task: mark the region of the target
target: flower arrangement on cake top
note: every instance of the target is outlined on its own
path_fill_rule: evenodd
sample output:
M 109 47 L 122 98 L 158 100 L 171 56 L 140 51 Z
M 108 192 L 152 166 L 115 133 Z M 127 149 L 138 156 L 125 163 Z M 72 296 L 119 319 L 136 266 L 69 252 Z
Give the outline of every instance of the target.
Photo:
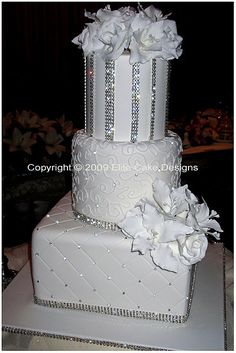
M 219 233 L 223 231 L 218 222 L 214 219 L 219 217 L 216 211 L 210 211 L 205 201 L 199 203 L 195 195 L 189 190 L 187 185 L 172 189 L 163 181 L 157 178 L 153 184 L 153 200 L 141 199 L 134 208 L 129 211 L 126 216 L 118 225 L 124 233 L 133 239 L 132 246 L 132 251 L 138 251 L 141 255 L 149 252 L 152 259 L 155 264 L 165 270 L 177 272 L 180 264 L 189 266 L 195 264 L 204 258 L 208 244 L 207 236 L 209 235 L 219 240 Z
M 109 5 L 103 9 L 99 9 L 96 14 L 85 11 L 86 17 L 95 21 L 88 24 L 82 33 L 74 38 L 73 42 L 83 49 L 85 56 L 95 53 L 104 60 L 116 60 L 128 49 L 130 53 L 130 64 L 139 63 L 144 63 L 155 58 L 160 58 L 166 60 L 177 58 L 182 54 L 181 43 L 183 38 L 178 35 L 175 21 L 167 19 L 169 15 L 163 16 L 162 12 L 151 5 L 145 9 L 140 4 L 137 11 L 131 7 L 121 7 L 120 9 L 112 11 Z

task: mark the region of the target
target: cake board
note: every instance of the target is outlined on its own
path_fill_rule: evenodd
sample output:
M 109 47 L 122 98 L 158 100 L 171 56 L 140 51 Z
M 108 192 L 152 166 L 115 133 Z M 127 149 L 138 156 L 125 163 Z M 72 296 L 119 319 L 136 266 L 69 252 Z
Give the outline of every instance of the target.
M 197 271 L 195 291 L 190 316 L 187 322 L 183 324 L 174 324 L 161 322 L 98 314 L 73 310 L 51 309 L 37 305 L 33 303 L 33 289 L 31 277 L 30 265 L 28 262 L 3 293 L 3 330 L 27 335 L 59 338 L 70 341 L 93 343 L 101 347 L 107 346 L 121 348 L 146 350 L 183 350 L 206 351 L 221 351 L 225 349 L 225 340 L 226 332 L 224 298 L 224 250 L 222 244 L 211 244 L 208 249 L 207 255 L 199 265 Z

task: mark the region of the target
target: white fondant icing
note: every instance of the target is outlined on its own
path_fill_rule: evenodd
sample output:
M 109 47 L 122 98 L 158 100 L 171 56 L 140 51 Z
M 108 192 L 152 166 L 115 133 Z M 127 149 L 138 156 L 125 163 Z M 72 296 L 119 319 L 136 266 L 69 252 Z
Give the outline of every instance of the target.
M 171 187 L 178 187 L 180 182 L 181 157 L 182 145 L 180 138 L 174 133 L 160 140 L 135 143 L 98 140 L 85 134 L 79 132 L 74 135 L 73 144 L 72 160 L 73 168 L 73 206 L 76 211 L 88 217 L 116 223 L 122 220 L 127 212 L 143 197 L 152 199 L 153 195 L 152 184 L 156 177 L 164 181 Z
M 59 302 L 93 305 L 131 310 L 138 310 L 146 312 L 159 313 L 175 315 L 185 315 L 187 310 L 188 302 L 186 298 L 189 294 L 190 276 L 189 267 L 182 265 L 177 274 L 172 272 L 162 270 L 154 265 L 149 255 L 140 256 L 136 253 L 131 253 L 130 249 L 132 240 L 124 237 L 121 231 L 111 231 L 97 228 L 75 220 L 71 207 L 70 195 L 66 195 L 50 212 L 50 218 L 45 217 L 39 224 L 33 233 L 32 250 L 34 289 L 35 296 L 41 300 L 53 300 Z
M 114 63 L 115 68 L 114 81 L 114 113 L 113 117 L 114 121 L 114 141 L 131 141 L 132 103 L 132 65 L 129 64 L 129 55 L 123 53 Z M 105 62 L 99 57 L 94 55 L 94 66 L 92 70 L 89 64 L 91 56 L 87 58 L 88 65 L 86 86 L 87 88 L 86 117 L 86 130 L 87 134 L 101 140 L 105 140 L 105 106 L 106 102 L 105 95 Z M 138 102 L 138 128 L 137 141 L 148 141 L 150 138 L 150 130 L 152 107 L 152 75 L 154 74 L 152 68 L 152 60 L 140 65 L 139 90 L 140 92 Z M 155 114 L 153 140 L 160 139 L 165 136 L 165 127 L 167 108 L 168 78 L 168 62 L 158 58 L 156 60 L 156 81 L 155 93 L 153 97 L 155 104 Z M 94 90 L 90 89 L 91 85 L 90 80 L 94 80 Z M 94 123 L 91 125 L 91 110 L 93 110 L 92 118 Z

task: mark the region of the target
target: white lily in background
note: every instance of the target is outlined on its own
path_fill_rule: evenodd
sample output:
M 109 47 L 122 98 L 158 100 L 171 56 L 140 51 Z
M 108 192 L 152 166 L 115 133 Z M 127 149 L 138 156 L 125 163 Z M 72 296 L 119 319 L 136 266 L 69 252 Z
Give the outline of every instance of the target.
M 36 145 L 36 140 L 33 135 L 31 131 L 23 133 L 17 128 L 14 128 L 11 138 L 5 138 L 4 137 L 3 142 L 9 145 L 9 150 L 10 152 L 23 151 L 30 155 L 32 154 L 32 150 L 31 148 L 35 143 Z

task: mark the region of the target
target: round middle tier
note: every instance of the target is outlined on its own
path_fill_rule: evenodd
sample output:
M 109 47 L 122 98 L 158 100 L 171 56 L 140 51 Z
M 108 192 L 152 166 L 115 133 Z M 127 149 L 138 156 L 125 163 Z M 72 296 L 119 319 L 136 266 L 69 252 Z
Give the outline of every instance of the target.
M 134 207 L 137 202 L 144 197 L 153 200 L 152 182 L 157 178 L 164 181 L 171 187 L 178 187 L 180 183 L 182 142 L 178 135 L 171 132 L 167 136 L 160 140 L 134 143 L 128 142 L 119 142 L 98 140 L 79 131 L 74 135 L 72 146 L 72 155 L 73 173 L 72 190 L 73 206 L 75 213 L 82 217 L 87 217 L 92 220 L 98 220 L 116 224 L 123 219 L 128 210 Z

